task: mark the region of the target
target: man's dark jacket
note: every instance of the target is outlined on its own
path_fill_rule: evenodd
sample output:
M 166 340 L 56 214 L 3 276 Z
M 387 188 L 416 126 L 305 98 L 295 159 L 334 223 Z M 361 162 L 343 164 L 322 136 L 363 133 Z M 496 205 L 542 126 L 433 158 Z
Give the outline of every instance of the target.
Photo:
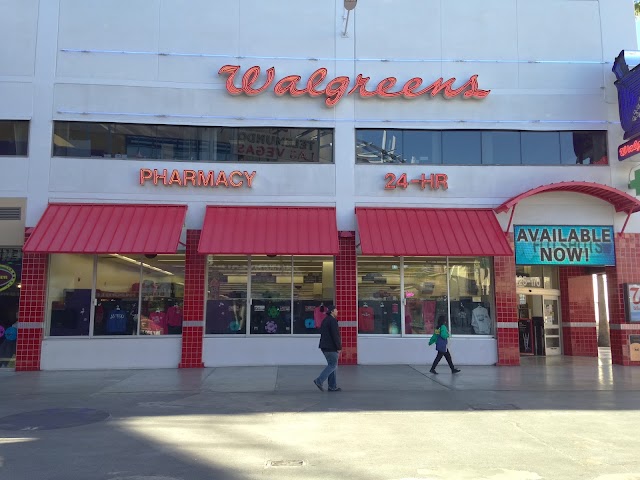
M 337 319 L 331 315 L 327 315 L 324 319 L 321 325 L 320 330 L 321 338 L 320 336 L 319 348 L 324 352 L 336 352 L 342 349 L 341 339 L 339 331 Z

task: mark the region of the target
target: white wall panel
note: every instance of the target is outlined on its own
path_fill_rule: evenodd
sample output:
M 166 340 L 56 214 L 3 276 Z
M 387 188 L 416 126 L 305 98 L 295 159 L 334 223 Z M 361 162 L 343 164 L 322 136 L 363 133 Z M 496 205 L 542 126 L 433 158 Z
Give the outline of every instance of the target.
M 526 0 L 518 0 L 517 6 L 518 12 L 518 49 L 521 60 L 579 60 L 602 61 L 602 39 L 600 33 L 600 23 L 599 2 L 595 0 L 590 1 L 552 0 L 540 0 L 533 2 Z
M 176 336 L 171 338 L 129 338 L 121 339 L 77 338 L 71 339 L 53 338 L 45 339 L 42 345 L 41 370 L 67 370 L 153 368 L 177 368 L 180 362 L 181 346 L 181 338 Z
M 142 54 L 144 52 L 157 53 L 159 38 L 159 0 L 113 0 L 106 2 L 94 0 L 60 0 L 60 14 L 58 48 L 63 49 L 98 50 L 138 52 L 138 54 L 122 54 L 74 53 L 58 52 L 57 75 L 65 77 L 125 79 L 132 80 L 156 80 L 158 71 L 158 56 Z
M 20 196 L 26 196 L 28 192 L 27 185 L 28 181 L 29 159 L 24 157 L 0 157 L 0 172 L 2 172 L 2 180 L 0 183 L 0 197 L 5 196 L 9 196 L 13 197 Z M 46 176 L 46 171 L 41 173 Z
M 428 337 L 408 338 L 396 338 L 368 336 L 360 336 L 358 340 L 358 363 L 363 365 L 406 364 L 412 364 L 431 365 L 436 355 L 435 346 L 428 346 Z M 453 361 L 456 366 L 471 365 L 493 365 L 497 363 L 497 341 L 493 338 L 454 337 L 451 340 L 449 346 Z M 447 369 L 448 367 L 443 357 L 439 365 L 438 369 Z
M 0 99 L 2 99 L 0 109 L 0 118 L 5 119 L 31 119 L 33 112 L 33 87 L 32 83 L 6 82 L 0 82 Z
M 239 338 L 221 337 L 204 337 L 203 358 L 205 367 L 228 366 L 255 366 L 278 365 L 322 365 L 327 363 L 318 347 L 319 335 L 314 335 L 306 337 L 243 337 Z
M 38 0 L 0 0 L 0 46 L 0 76 L 33 76 L 35 65 L 35 50 L 37 38 Z

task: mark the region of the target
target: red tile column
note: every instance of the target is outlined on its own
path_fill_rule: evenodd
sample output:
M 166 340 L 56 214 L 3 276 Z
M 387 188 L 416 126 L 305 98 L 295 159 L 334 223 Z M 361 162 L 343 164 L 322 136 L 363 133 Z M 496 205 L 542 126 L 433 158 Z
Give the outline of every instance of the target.
M 343 347 L 339 361 L 342 365 L 357 365 L 357 297 L 356 288 L 357 284 L 356 269 L 356 255 L 355 232 L 347 231 L 340 231 L 339 236 L 339 255 L 335 257 L 336 299 L 336 306 L 338 310 L 338 317 Z
M 201 230 L 187 230 L 187 239 L 185 265 L 185 284 L 183 314 L 182 345 L 181 360 L 179 368 L 204 368 L 203 357 L 204 317 L 206 256 L 197 253 Z
M 560 298 L 562 317 L 563 351 L 564 355 L 573 356 L 584 356 L 597 357 L 598 355 L 593 282 L 592 277 L 587 272 L 585 267 L 577 266 L 573 267 L 559 267 Z
M 497 365 L 506 366 L 515 366 L 520 365 L 520 358 L 518 332 L 515 256 L 500 256 L 494 258 L 495 289 L 498 354 L 498 360 Z M 508 240 L 513 250 L 514 243 L 513 234 L 510 234 Z
M 630 360 L 629 351 L 629 334 L 640 335 L 640 325 L 626 323 L 626 316 L 624 300 L 624 283 L 640 283 L 640 234 L 630 233 L 621 236 L 616 233 L 615 238 L 616 267 L 606 267 L 608 298 L 612 362 L 615 364 L 640 366 L 640 362 Z
M 18 333 L 16 348 L 16 361 L 15 365 L 16 371 L 35 371 L 40 370 L 41 351 L 44 329 L 46 301 L 47 273 L 48 256 L 44 254 L 24 254 L 22 264 L 20 300 L 19 306 Z M 25 234 L 25 242 L 29 235 Z

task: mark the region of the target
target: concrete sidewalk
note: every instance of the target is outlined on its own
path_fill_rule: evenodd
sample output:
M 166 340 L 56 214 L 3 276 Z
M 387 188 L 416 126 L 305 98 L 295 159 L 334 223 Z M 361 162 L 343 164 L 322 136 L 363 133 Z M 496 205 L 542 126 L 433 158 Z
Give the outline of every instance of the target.
M 612 365 L 605 359 L 561 357 L 543 359 L 525 358 L 521 367 L 462 367 L 461 374 L 453 376 L 443 364 L 437 376 L 429 374 L 427 365 L 367 366 L 340 366 L 339 385 L 345 390 L 337 393 L 319 392 L 311 382 L 321 369 L 316 366 L 238 367 L 185 370 L 130 370 L 0 373 L 0 480 L 72 480 L 79 479 L 140 480 L 285 478 L 298 479 L 544 479 L 640 480 L 640 439 L 640 369 Z

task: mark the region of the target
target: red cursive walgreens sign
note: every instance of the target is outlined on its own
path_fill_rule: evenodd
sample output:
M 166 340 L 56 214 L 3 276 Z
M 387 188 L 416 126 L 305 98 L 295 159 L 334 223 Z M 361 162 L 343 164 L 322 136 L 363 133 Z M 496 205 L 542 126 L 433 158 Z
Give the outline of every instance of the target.
M 401 87 L 396 87 L 397 77 L 388 77 L 381 80 L 374 89 L 366 89 L 370 78 L 360 74 L 356 77 L 355 84 L 349 89 L 351 82 L 350 76 L 339 76 L 330 80 L 324 88 L 319 85 L 325 81 L 328 72 L 326 68 L 318 68 L 305 82 L 300 75 L 289 75 L 282 78 L 273 85 L 273 90 L 276 95 L 281 96 L 288 94 L 295 98 L 305 95 L 312 97 L 324 96 L 326 105 L 330 107 L 334 106 L 344 97 L 356 92 L 363 98 L 373 97 L 390 98 L 398 97 L 413 98 L 428 94 L 434 97 L 440 93 L 448 99 L 461 95 L 465 99 L 481 99 L 486 97 L 491 91 L 479 89 L 477 75 L 471 76 L 463 85 L 457 88 L 452 88 L 457 79 L 453 77 L 445 81 L 441 77 L 429 85 L 421 89 L 423 81 L 421 77 L 414 77 L 405 82 Z M 255 96 L 267 90 L 273 83 L 276 75 L 275 68 L 271 67 L 266 70 L 266 78 L 261 85 L 256 85 L 261 74 L 261 69 L 258 65 L 250 68 L 242 75 L 240 88 L 236 86 L 236 76 L 239 76 L 240 66 L 236 65 L 226 65 L 219 69 L 218 75 L 228 75 L 226 83 L 226 90 L 233 95 L 242 95 Z M 400 88 L 395 91 L 388 91 L 395 88 Z

